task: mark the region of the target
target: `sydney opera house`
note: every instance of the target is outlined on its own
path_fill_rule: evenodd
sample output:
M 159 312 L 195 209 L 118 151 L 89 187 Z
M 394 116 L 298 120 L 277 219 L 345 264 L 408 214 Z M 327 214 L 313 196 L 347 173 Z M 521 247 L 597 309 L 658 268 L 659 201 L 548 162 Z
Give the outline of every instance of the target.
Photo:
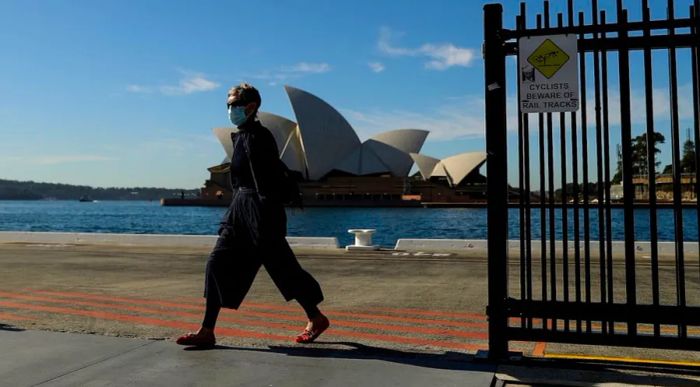
M 268 128 L 276 139 L 282 161 L 299 176 L 305 206 L 395 206 L 466 205 L 485 201 L 485 178 L 478 172 L 486 160 L 486 154 L 482 152 L 463 153 L 440 160 L 420 153 L 429 131 L 417 129 L 401 129 L 386 131 L 362 142 L 348 122 L 336 109 L 311 93 L 289 86 L 284 86 L 295 115 L 296 121 L 267 112 L 257 113 L 261 123 Z M 232 153 L 231 132 L 236 128 L 214 128 L 214 133 L 221 143 L 226 155 L 221 164 L 209 168 L 210 178 L 206 181 L 197 204 L 226 205 L 231 195 L 227 165 Z M 415 162 L 418 173 L 409 175 Z

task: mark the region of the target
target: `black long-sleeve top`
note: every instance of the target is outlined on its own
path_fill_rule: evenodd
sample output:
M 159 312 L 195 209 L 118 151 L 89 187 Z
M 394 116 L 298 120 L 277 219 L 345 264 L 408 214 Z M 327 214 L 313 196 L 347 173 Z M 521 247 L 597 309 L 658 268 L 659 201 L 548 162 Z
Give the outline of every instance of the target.
M 241 187 L 246 188 L 257 189 L 262 196 L 272 199 L 279 197 L 280 184 L 282 180 L 282 171 L 277 144 L 271 132 L 258 121 L 252 121 L 240 126 L 238 132 L 232 134 L 233 146 L 233 153 L 230 168 L 231 184 L 234 189 Z M 255 181 L 248 160 L 249 156 L 255 173 Z

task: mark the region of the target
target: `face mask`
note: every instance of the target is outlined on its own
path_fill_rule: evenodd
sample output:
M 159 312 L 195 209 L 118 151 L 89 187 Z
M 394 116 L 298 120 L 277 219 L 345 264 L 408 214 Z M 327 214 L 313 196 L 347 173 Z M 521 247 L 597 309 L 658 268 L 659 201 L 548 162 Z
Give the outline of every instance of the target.
M 245 107 L 240 106 L 238 107 L 229 107 L 228 114 L 229 112 L 229 117 L 232 124 L 239 126 L 246 122 L 247 118 L 247 117 L 245 113 Z

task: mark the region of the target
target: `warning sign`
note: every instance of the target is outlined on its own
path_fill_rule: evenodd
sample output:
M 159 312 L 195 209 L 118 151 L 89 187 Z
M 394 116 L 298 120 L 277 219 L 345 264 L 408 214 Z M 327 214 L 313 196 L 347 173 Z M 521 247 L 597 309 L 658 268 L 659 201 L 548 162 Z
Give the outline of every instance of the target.
M 530 64 L 548 79 L 552 77 L 559 70 L 563 67 L 565 63 L 569 60 L 569 56 L 560 48 L 549 39 L 546 39 L 543 43 L 539 45 L 531 55 L 527 59 Z
M 578 81 L 578 68 L 575 60 L 577 52 L 577 39 L 575 35 L 549 35 L 551 36 L 526 37 L 519 39 L 520 105 L 521 111 L 525 113 L 538 112 L 562 112 L 578 110 L 579 104 Z

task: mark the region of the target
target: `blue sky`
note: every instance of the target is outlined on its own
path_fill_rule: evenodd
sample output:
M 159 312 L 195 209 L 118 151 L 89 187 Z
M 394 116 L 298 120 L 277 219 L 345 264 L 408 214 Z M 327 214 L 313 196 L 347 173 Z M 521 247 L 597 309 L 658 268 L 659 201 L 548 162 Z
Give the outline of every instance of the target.
M 210 129 L 228 125 L 224 96 L 230 86 L 245 80 L 260 88 L 264 110 L 294 119 L 283 85 L 287 84 L 309 91 L 336 107 L 364 139 L 383 131 L 401 128 L 420 128 L 432 131 L 421 152 L 436 157 L 485 149 L 483 117 L 482 8 L 485 1 L 305 1 L 19 1 L 0 1 L 0 150 L 0 178 L 103 186 L 150 186 L 196 188 L 208 177 L 207 167 L 220 163 L 225 154 Z M 506 25 L 510 27 L 519 2 L 506 0 Z M 685 15 L 690 0 L 677 1 L 679 13 Z M 628 0 L 633 19 L 638 15 L 638 2 Z M 665 11 L 653 0 L 653 15 L 660 17 Z M 662 80 L 668 69 L 654 69 Z M 589 1 L 576 1 L 578 7 L 589 7 Z M 681 87 L 689 82 L 688 76 L 680 77 Z M 532 7 L 540 7 L 541 1 L 531 1 Z M 601 1 L 601 6 L 608 7 L 614 2 Z M 511 81 L 509 95 L 516 95 Z

